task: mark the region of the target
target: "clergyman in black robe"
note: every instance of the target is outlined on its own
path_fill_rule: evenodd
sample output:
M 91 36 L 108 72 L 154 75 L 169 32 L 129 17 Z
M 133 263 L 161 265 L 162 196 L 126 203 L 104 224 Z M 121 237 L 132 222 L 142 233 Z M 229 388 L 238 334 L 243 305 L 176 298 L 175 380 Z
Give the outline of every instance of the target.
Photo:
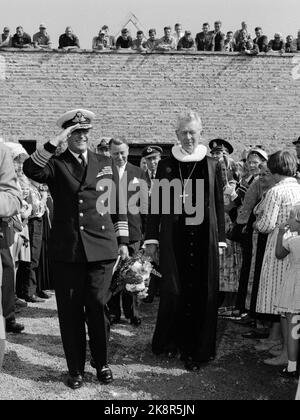
M 160 301 L 156 325 L 151 348 L 156 355 L 166 353 L 170 358 L 179 352 L 188 370 L 198 370 L 202 362 L 206 362 L 215 358 L 218 303 L 219 279 L 219 253 L 226 244 L 224 216 L 223 187 L 221 169 L 217 161 L 206 155 L 207 149 L 201 142 L 202 125 L 200 117 L 193 111 L 179 118 L 176 134 L 181 144 L 173 147 L 171 157 L 160 161 L 156 176 L 156 181 L 167 180 L 179 180 L 182 188 L 179 192 L 174 188 L 170 190 L 170 209 L 167 213 L 160 202 L 158 214 L 153 214 L 153 207 L 147 221 L 145 243 L 146 253 L 155 260 L 159 245 L 159 263 L 162 276 Z M 197 201 L 202 200 L 203 215 L 202 222 L 190 223 L 191 217 L 190 211 L 185 211 L 187 202 L 195 207 Z M 198 192 L 197 185 L 198 180 L 204 180 L 204 190 L 202 195 Z M 166 197 L 166 191 L 159 189 L 159 201 Z M 182 200 L 182 213 L 178 214 L 178 202 Z

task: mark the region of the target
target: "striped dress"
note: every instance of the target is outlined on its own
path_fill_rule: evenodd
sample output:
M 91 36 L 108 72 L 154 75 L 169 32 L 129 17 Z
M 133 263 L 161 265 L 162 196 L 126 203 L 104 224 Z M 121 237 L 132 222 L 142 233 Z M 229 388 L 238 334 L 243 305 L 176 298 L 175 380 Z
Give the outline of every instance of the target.
M 281 260 L 276 258 L 275 253 L 278 231 L 278 226 L 282 223 L 286 222 L 289 217 L 290 211 L 293 206 L 300 201 L 300 187 L 295 178 L 288 177 L 281 181 L 268 191 L 260 209 L 263 210 L 261 218 L 257 221 L 256 227 L 259 232 L 268 234 L 268 238 L 261 272 L 260 282 L 256 310 L 258 313 L 271 314 L 278 314 L 278 310 L 274 306 L 277 301 L 279 292 L 281 287 L 288 263 L 286 258 Z

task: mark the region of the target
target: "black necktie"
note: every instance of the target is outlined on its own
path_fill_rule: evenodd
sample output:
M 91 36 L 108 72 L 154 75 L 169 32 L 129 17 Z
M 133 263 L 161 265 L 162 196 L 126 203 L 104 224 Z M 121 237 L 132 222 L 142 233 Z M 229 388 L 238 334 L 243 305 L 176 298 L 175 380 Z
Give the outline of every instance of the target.
M 151 179 L 155 179 L 155 171 L 151 171 Z
M 85 158 L 81 153 L 78 157 L 81 162 L 81 164 L 82 168 L 86 168 L 87 164 Z

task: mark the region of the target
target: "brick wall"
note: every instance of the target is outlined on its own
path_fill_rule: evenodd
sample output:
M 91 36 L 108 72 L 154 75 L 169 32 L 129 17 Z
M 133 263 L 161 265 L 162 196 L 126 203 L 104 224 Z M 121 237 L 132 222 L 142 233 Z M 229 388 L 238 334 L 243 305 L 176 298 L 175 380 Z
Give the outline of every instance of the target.
M 297 57 L 292 55 L 261 55 L 252 57 L 235 54 L 161 54 L 143 55 L 132 53 L 94 53 L 87 51 L 74 53 L 5 51 L 0 53 L 0 135 L 7 140 L 34 139 L 42 143 L 59 131 L 54 122 L 65 111 L 79 106 L 93 110 L 97 116 L 91 136 L 93 142 L 97 142 L 101 136 L 125 135 L 131 142 L 175 142 L 174 126 L 177 114 L 188 108 L 198 110 L 203 118 L 205 140 L 220 137 L 228 139 L 239 152 L 244 145 L 262 144 L 272 151 L 292 142 L 300 134 L 300 75 L 297 71 Z

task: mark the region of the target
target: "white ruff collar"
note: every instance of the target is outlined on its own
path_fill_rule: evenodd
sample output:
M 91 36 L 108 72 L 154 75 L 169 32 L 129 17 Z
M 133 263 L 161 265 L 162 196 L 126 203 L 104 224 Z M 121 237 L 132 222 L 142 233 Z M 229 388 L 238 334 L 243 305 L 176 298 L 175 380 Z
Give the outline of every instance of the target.
M 195 150 L 192 154 L 188 154 L 182 147 L 181 145 L 177 145 L 172 147 L 172 153 L 176 160 L 180 161 L 181 162 L 197 162 L 203 160 L 207 153 L 207 147 L 203 145 L 198 145 Z

